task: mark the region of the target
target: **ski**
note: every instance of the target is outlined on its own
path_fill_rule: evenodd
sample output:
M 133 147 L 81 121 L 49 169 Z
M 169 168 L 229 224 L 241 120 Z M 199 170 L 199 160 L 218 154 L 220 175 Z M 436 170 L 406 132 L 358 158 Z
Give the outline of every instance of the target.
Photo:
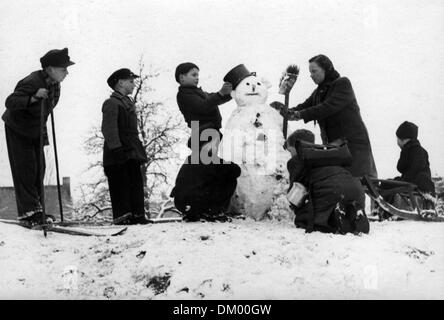
M 97 228 L 93 229 L 93 228 L 72 227 L 68 227 L 56 225 L 50 225 L 47 230 L 50 232 L 54 232 L 72 235 L 85 236 L 116 236 L 124 234 L 127 231 L 128 227 L 120 228 L 107 229 L 101 228 Z
M 103 228 L 84 227 L 80 226 L 75 227 L 69 226 L 61 226 L 56 223 L 50 224 L 29 226 L 28 224 L 15 220 L 0 219 L 1 223 L 11 224 L 21 226 L 31 230 L 40 230 L 44 229 L 48 232 L 53 232 L 71 235 L 84 236 L 99 236 L 97 237 L 106 236 L 116 236 L 121 235 L 127 231 L 127 227 Z
M 386 201 L 382 197 L 369 179 L 370 178 L 363 176 L 362 182 L 366 188 L 365 189 L 365 193 L 372 199 L 385 211 L 394 216 L 407 220 L 421 221 L 434 222 L 444 222 L 444 217 L 434 216 L 429 217 L 427 214 L 427 209 L 422 212 L 416 211 L 410 211 L 397 208 Z
M 70 221 L 65 220 L 63 221 L 57 221 L 53 223 L 54 225 L 64 227 L 82 227 L 103 228 L 115 228 L 119 226 L 113 224 L 110 222 L 97 222 L 77 221 Z

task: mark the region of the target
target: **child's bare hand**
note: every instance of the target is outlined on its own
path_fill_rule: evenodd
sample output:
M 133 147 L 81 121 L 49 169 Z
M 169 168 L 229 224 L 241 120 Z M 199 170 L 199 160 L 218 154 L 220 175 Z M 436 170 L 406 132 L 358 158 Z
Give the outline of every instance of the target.
M 224 95 L 229 95 L 233 89 L 232 88 L 232 84 L 228 82 L 225 82 L 219 92 L 221 95 L 226 96 Z
M 40 88 L 34 95 L 36 98 L 44 98 L 44 99 L 48 98 L 48 90 L 44 88 Z

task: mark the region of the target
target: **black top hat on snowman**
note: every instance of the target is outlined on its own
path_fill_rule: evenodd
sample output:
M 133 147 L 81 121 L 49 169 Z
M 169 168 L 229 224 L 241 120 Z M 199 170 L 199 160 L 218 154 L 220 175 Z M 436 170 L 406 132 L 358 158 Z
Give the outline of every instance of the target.
M 235 67 L 228 72 L 223 79 L 224 82 L 228 82 L 232 84 L 233 90 L 235 90 L 235 89 L 240 82 L 244 79 L 249 76 L 255 76 L 257 72 L 249 72 L 247 68 L 246 68 L 244 64 L 239 64 L 239 65 Z

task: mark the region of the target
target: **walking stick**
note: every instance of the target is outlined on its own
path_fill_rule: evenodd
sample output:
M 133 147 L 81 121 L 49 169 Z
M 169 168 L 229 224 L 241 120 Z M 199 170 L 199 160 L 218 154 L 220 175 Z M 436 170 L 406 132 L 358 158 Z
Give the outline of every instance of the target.
M 57 184 L 58 198 L 61 221 L 63 222 L 64 221 L 63 212 L 62 202 L 61 191 L 60 183 L 59 170 L 58 157 L 56 140 L 55 125 L 53 110 L 51 109 L 50 115 L 51 117 L 52 134 L 53 138 L 54 153 L 56 169 L 56 176 Z
M 290 64 L 283 73 L 280 80 L 279 89 L 279 93 L 284 95 L 285 101 L 283 112 L 283 131 L 284 139 L 288 138 L 287 137 L 288 123 L 288 116 L 289 98 L 289 94 L 293 86 L 297 79 L 299 72 L 299 67 L 294 64 Z
M 44 159 L 43 140 L 44 128 L 45 118 L 44 120 L 45 106 L 45 99 L 42 99 L 40 104 L 41 108 L 40 117 L 40 132 L 39 155 L 40 153 L 39 159 L 40 189 L 41 187 L 40 196 L 40 200 L 42 207 L 42 227 L 44 234 L 45 238 L 47 237 L 46 218 L 45 198 L 44 181 L 44 172 L 43 167 Z

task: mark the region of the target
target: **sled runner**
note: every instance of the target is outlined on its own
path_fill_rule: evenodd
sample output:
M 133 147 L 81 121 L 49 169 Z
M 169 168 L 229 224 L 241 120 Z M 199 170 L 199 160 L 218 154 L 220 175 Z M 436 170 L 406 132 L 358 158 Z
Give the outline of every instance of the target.
M 374 179 L 364 176 L 361 180 L 361 182 L 365 188 L 365 193 L 376 202 L 377 206 L 382 210 L 393 216 L 408 220 L 423 221 L 444 222 L 444 217 L 439 217 L 434 209 L 425 204 L 431 201 L 427 199 L 421 193 L 416 190 L 416 185 L 406 182 L 390 180 Z M 391 204 L 382 197 L 385 196 L 393 196 L 394 204 Z M 387 189 L 381 188 L 381 186 L 390 186 L 391 188 Z M 380 215 L 380 219 L 382 219 L 382 215 Z
M 79 224 L 76 226 L 62 226 L 66 223 L 60 223 L 54 222 L 54 223 L 34 225 L 30 225 L 21 221 L 4 219 L 0 219 L 1 223 L 11 224 L 21 226 L 33 230 L 45 230 L 48 232 L 54 232 L 72 235 L 83 236 L 114 236 L 121 235 L 127 231 L 127 227 L 123 228 L 119 227 L 87 226 Z

